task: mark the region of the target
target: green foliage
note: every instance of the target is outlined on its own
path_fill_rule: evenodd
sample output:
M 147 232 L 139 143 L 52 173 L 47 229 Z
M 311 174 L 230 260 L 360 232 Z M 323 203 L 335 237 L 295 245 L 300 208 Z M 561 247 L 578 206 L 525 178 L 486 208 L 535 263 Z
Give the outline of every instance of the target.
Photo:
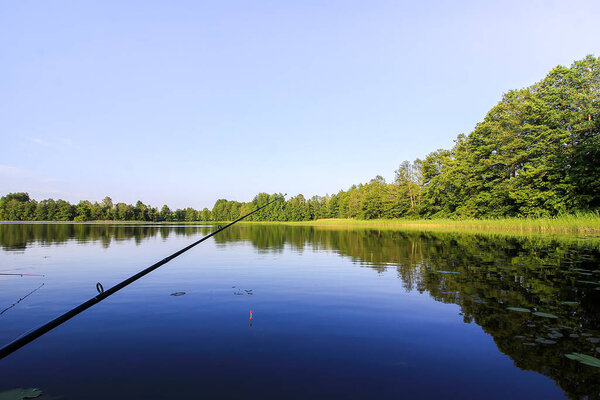
M 519 312 L 528 313 L 531 311 L 529 309 L 517 307 L 507 307 L 507 310 L 515 311 Z
M 599 359 L 595 357 L 579 353 L 573 352 L 575 353 L 566 354 L 565 356 L 570 359 L 573 360 L 577 361 L 583 364 L 595 367 L 600 368 L 600 359 Z
M 18 388 L 20 389 L 15 389 L 3 392 L 0 393 L 0 400 L 16 400 L 33 399 L 42 396 L 42 391 L 36 388 L 24 389 Z

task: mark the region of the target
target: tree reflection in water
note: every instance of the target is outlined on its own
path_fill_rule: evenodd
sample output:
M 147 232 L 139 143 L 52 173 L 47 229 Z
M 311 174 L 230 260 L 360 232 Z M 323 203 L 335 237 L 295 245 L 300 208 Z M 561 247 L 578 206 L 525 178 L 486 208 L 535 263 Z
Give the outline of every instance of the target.
M 220 233 L 213 239 L 220 247 L 239 241 L 249 242 L 260 252 L 282 252 L 287 245 L 296 251 L 334 251 L 360 265 L 380 272 L 395 268 L 405 290 L 427 293 L 438 302 L 458 304 L 465 323 L 475 322 L 492 336 L 499 350 L 510 357 L 519 368 L 538 372 L 551 378 L 573 399 L 600 399 L 600 369 L 581 364 L 563 355 L 575 352 L 598 356 L 600 342 L 600 240 L 568 237 L 558 238 L 540 236 L 522 237 L 460 233 L 408 232 L 394 230 L 343 229 L 274 225 L 238 225 Z M 50 245 L 70 241 L 98 241 L 107 247 L 114 241 L 133 240 L 137 243 L 158 235 L 165 239 L 172 235 L 203 235 L 215 229 L 209 225 L 31 224 L 0 224 L 0 246 L 6 251 L 23 250 L 32 244 Z

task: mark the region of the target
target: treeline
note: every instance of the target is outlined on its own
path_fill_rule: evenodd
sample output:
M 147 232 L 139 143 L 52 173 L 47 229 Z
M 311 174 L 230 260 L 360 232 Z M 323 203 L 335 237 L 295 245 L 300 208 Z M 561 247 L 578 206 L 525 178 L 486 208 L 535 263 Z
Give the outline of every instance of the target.
M 500 216 L 548 216 L 579 211 L 597 211 L 600 204 L 600 59 L 589 56 L 568 68 L 561 66 L 554 68 L 543 80 L 527 89 L 509 91 L 468 136 L 459 136 L 453 149 L 434 152 L 421 161 L 417 160 L 419 174 L 417 178 L 419 211 L 424 216 L 444 215 L 461 217 Z
M 470 134 L 458 136 L 452 149 L 435 151 L 423 159 L 403 162 L 396 172 L 394 181 L 388 184 L 380 175 L 365 184 L 357 185 L 333 195 L 317 196 L 307 199 L 300 194 L 284 202 L 277 202 L 252 216 L 251 220 L 282 221 L 298 221 L 325 218 L 435 218 L 439 217 L 462 218 L 532 216 L 551 216 L 568 213 L 600 210 L 600 58 L 589 56 L 569 67 L 557 66 L 541 81 L 528 88 L 509 91 Z M 176 221 L 217 221 L 232 220 L 279 195 L 259 194 L 249 203 L 219 199 L 211 210 L 179 209 L 173 211 L 165 204 L 160 210 L 138 201 L 135 206 L 122 203 L 114 204 L 108 196 L 100 203 L 85 201 L 72 205 L 63 200 L 32 201 L 26 193 L 12 193 L 0 198 L 0 220 L 77 221 L 99 220 Z
M 0 220 L 9 221 L 73 221 L 77 222 L 106 220 L 113 221 L 181 222 L 188 221 L 224 221 L 236 219 L 241 215 L 248 213 L 274 199 L 283 196 L 279 194 L 269 195 L 265 193 L 258 194 L 251 202 L 244 203 L 222 199 L 217 200 L 211 211 L 206 208 L 200 211 L 190 207 L 172 211 L 167 205 L 163 205 L 161 209 L 147 205 L 139 201 L 134 205 L 122 203 L 114 204 L 110 197 L 105 197 L 101 203 L 84 200 L 74 205 L 64 200 L 56 200 L 50 199 L 39 201 L 30 198 L 28 193 L 10 193 L 0 198 Z M 248 220 L 263 221 L 299 221 L 327 217 L 321 210 L 323 199 L 315 197 L 307 202 L 301 194 L 286 201 L 277 202 L 253 215 Z
M 111 197 L 105 197 L 102 203 L 86 201 L 81 201 L 75 205 L 63 200 L 56 200 L 50 199 L 39 201 L 30 198 L 28 193 L 10 193 L 0 199 L 0 220 L 11 221 L 73 221 L 77 222 L 105 220 L 124 221 L 147 221 L 151 222 L 174 221 L 188 221 L 209 220 L 211 219 L 200 219 L 203 215 L 202 211 L 197 211 L 191 208 L 172 210 L 165 204 L 160 210 L 139 201 L 134 205 L 122 203 L 113 204 Z

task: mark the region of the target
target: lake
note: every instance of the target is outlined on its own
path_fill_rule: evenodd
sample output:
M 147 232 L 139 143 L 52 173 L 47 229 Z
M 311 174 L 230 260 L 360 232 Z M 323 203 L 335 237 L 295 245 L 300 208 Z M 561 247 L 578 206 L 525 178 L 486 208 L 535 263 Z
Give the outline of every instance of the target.
M 573 353 L 600 357 L 600 239 L 584 237 L 506 236 L 462 233 L 330 228 L 248 224 L 229 228 L 0 361 L 0 391 L 36 387 L 43 391 L 42 399 L 400 399 L 600 399 L 600 368 L 580 362 Z M 0 341 L 2 345 L 96 295 L 97 282 L 108 288 L 216 229 L 214 225 L 72 224 L 5 224 L 0 225 Z

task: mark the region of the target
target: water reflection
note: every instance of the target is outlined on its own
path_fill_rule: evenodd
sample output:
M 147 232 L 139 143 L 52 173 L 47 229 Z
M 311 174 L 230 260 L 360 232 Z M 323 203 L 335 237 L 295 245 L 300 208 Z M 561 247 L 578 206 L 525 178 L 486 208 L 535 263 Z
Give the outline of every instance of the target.
M 204 234 L 211 232 L 214 228 L 209 225 L 157 225 L 135 224 L 83 224 L 37 223 L 22 224 L 2 223 L 0 227 L 0 247 L 6 251 L 13 251 L 24 250 L 32 244 L 36 244 L 49 246 L 64 243 L 70 240 L 75 240 L 79 242 L 101 242 L 104 247 L 109 247 L 112 241 L 134 240 L 138 244 L 144 240 L 159 235 L 165 240 L 171 235 L 195 235 L 199 233 Z
M 551 378 L 573 399 L 600 399 L 600 369 L 580 363 L 563 356 L 574 352 L 597 356 L 600 349 L 600 241 L 568 238 L 518 237 L 461 234 L 366 230 L 343 230 L 277 225 L 240 225 L 219 233 L 214 239 L 221 247 L 240 241 L 251 243 L 260 252 L 283 252 L 287 245 L 297 252 L 326 250 L 334 251 L 360 265 L 380 272 L 394 268 L 406 290 L 428 294 L 437 301 L 459 305 L 465 323 L 476 323 L 493 338 L 499 350 L 510 357 L 519 368 L 538 372 Z M 70 240 L 97 241 L 108 247 L 113 241 L 133 240 L 137 243 L 156 236 L 207 234 L 215 228 L 209 225 L 158 226 L 153 225 L 67 224 L 1 224 L 0 229 L 0 245 L 5 251 L 24 250 L 33 243 L 47 245 L 59 244 Z

